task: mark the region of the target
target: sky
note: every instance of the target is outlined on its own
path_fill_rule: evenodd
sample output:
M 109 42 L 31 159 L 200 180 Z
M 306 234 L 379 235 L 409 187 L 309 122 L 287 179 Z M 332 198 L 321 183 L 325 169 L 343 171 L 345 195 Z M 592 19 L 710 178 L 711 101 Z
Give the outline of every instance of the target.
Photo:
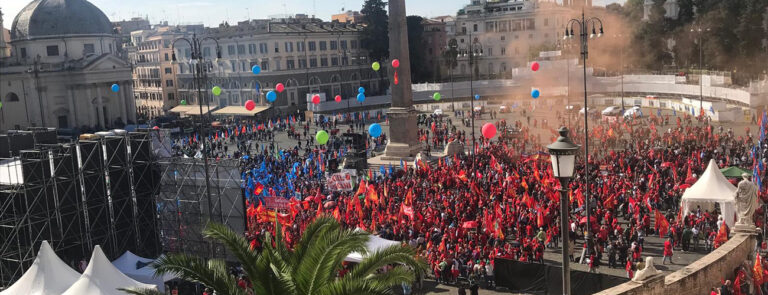
M 198 24 L 202 23 L 208 26 L 217 26 L 225 20 L 232 24 L 247 19 L 268 18 L 269 16 L 302 13 L 315 16 L 325 20 L 330 20 L 330 16 L 345 10 L 361 10 L 364 0 L 88 0 L 103 11 L 113 21 L 128 19 L 132 17 L 148 17 L 152 25 L 166 20 L 171 24 Z M 407 0 L 406 7 L 409 15 L 418 15 L 426 17 L 431 17 L 445 15 L 455 15 L 457 11 L 470 2 L 470 0 Z M 1 0 L 0 7 L 4 16 L 4 27 L 10 28 L 16 15 L 31 0 Z M 614 2 L 621 2 L 625 0 L 594 0 L 593 5 L 604 5 Z

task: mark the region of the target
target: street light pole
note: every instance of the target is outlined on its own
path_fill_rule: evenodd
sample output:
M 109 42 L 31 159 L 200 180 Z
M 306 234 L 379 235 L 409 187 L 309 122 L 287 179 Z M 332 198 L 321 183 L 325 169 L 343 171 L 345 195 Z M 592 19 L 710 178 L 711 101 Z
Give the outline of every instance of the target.
M 482 46 L 479 42 L 475 42 L 472 38 L 471 30 L 469 33 L 469 42 L 468 51 L 464 54 L 469 57 L 470 73 L 470 105 L 471 109 L 470 114 L 471 114 L 472 142 L 472 148 L 471 152 L 473 156 L 472 159 L 474 169 L 474 162 L 476 141 L 475 130 L 475 114 L 474 103 L 475 97 L 473 85 L 474 70 L 475 62 L 476 64 L 475 58 L 482 56 L 483 50 Z
M 603 33 L 603 27 L 602 20 L 596 17 L 586 18 L 582 10 L 581 19 L 573 19 L 568 22 L 566 26 L 565 36 L 573 38 L 574 34 L 573 25 L 578 25 L 580 32 L 580 36 L 581 53 L 583 61 L 584 89 L 584 132 L 585 138 L 584 143 L 585 187 L 584 185 L 585 197 L 586 225 L 587 227 L 585 240 L 587 245 L 585 255 L 581 257 L 583 262 L 584 256 L 589 256 L 592 236 L 591 232 L 590 209 L 590 191 L 589 146 L 589 137 L 588 126 L 589 114 L 588 103 L 586 62 L 588 57 L 588 42 L 589 38 L 600 37 Z M 599 34 L 596 34 L 596 27 L 598 23 L 600 24 Z M 590 35 L 587 34 L 590 25 L 593 27 Z
M 176 42 L 183 41 L 190 45 L 191 57 L 191 62 L 194 67 L 193 71 L 193 80 L 198 92 L 198 104 L 200 112 L 200 116 L 198 128 L 198 132 L 201 136 L 203 145 L 203 152 L 206 193 L 208 209 L 208 221 L 211 221 L 213 214 L 213 205 L 212 201 L 208 158 L 209 154 L 207 137 L 204 131 L 206 130 L 205 124 L 211 124 L 205 120 L 208 118 L 204 115 L 202 102 L 203 98 L 203 92 L 202 88 L 206 78 L 205 72 L 207 71 L 204 66 L 204 59 L 202 49 L 202 42 L 210 40 L 216 44 L 216 49 L 217 59 L 221 57 L 221 53 L 219 44 L 217 40 L 211 37 L 199 38 L 194 33 L 191 39 L 185 38 L 177 38 L 172 44 L 172 61 L 177 62 L 175 47 Z M 206 105 L 210 111 L 209 99 L 206 99 Z M 210 254 L 213 258 L 213 247 L 211 245 Z
M 703 115 L 703 57 L 703 53 L 702 32 L 711 30 L 708 28 L 704 28 L 697 26 L 696 28 L 692 28 L 691 31 L 698 34 L 699 56 L 699 66 L 700 74 L 699 72 L 700 100 L 700 116 Z
M 561 196 L 560 203 L 561 234 L 562 240 L 562 258 L 563 294 L 570 294 L 570 276 L 569 255 L 568 251 L 569 245 L 569 209 L 570 203 L 567 194 L 568 185 L 573 175 L 575 164 L 575 156 L 580 146 L 573 143 L 568 136 L 568 129 L 562 126 L 558 131 L 560 135 L 556 142 L 548 146 L 552 163 L 553 175 L 558 178 L 561 184 L 560 192 Z

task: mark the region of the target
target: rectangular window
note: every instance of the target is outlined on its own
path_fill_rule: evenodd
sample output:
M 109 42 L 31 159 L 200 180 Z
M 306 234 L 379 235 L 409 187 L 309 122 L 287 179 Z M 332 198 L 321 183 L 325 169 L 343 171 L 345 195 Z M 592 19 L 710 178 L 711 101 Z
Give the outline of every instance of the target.
M 314 68 L 318 66 L 317 61 L 317 59 L 316 58 L 312 58 L 311 60 L 310 58 L 310 67 Z
M 252 55 L 257 53 L 256 46 L 256 44 L 248 44 L 248 53 Z
M 486 53 L 488 57 L 489 56 L 493 56 L 493 48 L 488 48 Z
M 27 57 L 27 53 L 26 48 L 20 48 L 20 54 L 21 58 L 25 58 Z
M 237 69 L 237 63 L 235 61 L 231 60 L 230 62 L 231 70 L 232 72 L 236 72 L 237 71 L 236 67 Z
M 173 93 L 169 93 L 167 94 L 168 100 L 175 100 L 175 94 Z
M 303 58 L 302 58 L 300 59 L 299 60 L 299 67 L 300 69 L 307 68 L 307 60 Z
M 275 53 L 279 53 L 280 52 L 279 49 L 279 44 L 280 43 L 276 42 L 274 44 L 274 51 Z
M 285 52 L 293 52 L 293 43 L 291 42 L 285 42 Z
M 269 71 L 269 61 L 265 61 L 267 60 L 263 61 L 262 61 L 261 65 L 262 71 Z
M 315 51 L 317 50 L 316 46 L 316 42 L 314 41 L 309 41 L 308 43 L 309 51 Z
M 503 47 L 501 49 L 501 55 L 504 56 L 506 55 L 506 49 L 507 48 Z
M 338 66 L 339 64 L 339 62 L 338 57 L 332 57 L 331 60 L 331 65 L 334 66 Z
M 267 54 L 268 52 L 268 48 L 266 47 L 268 47 L 266 43 L 261 43 L 259 44 L 260 48 L 259 49 L 261 54 Z
M 59 49 L 58 45 L 51 45 L 53 46 L 48 46 L 46 47 L 47 51 L 47 56 L 59 56 Z
M 347 66 L 349 64 L 348 62 L 348 58 L 347 56 L 343 56 L 342 59 L 342 64 L 343 66 Z
M 237 45 L 237 51 L 239 55 L 244 55 L 245 53 L 245 45 Z
M 84 44 L 84 54 L 94 54 L 95 52 L 95 48 L 94 44 Z
M 358 41 L 356 40 L 351 40 L 350 43 L 351 49 L 357 49 L 358 47 Z M 430 38 L 429 40 L 431 40 Z
M 165 70 L 165 74 L 172 74 L 172 68 L 168 67 L 166 67 Z
M 320 63 L 321 67 L 327 67 L 328 65 L 328 59 L 325 57 L 324 57 L 320 59 Z
M 323 51 L 327 50 L 327 42 L 325 41 L 320 41 L 319 43 L 319 47 L 321 51 Z
M 296 47 L 298 52 L 304 52 L 305 50 L 305 44 L 302 40 L 302 42 L 296 42 Z
M 173 87 L 174 83 L 173 84 L 173 80 L 166 80 L 166 87 Z
M 228 45 L 228 54 L 229 56 L 233 56 L 236 55 L 236 46 L 234 45 Z
M 295 64 L 294 60 L 286 60 L 286 67 L 288 70 L 295 69 Z
M 164 54 L 164 59 L 165 61 L 169 61 L 169 54 L 167 53 Z
M 338 46 L 338 45 L 337 41 L 330 41 L 330 49 L 333 50 L 337 50 Z
M 347 41 L 345 40 L 341 40 L 340 43 L 340 47 L 342 50 L 346 50 L 347 48 Z

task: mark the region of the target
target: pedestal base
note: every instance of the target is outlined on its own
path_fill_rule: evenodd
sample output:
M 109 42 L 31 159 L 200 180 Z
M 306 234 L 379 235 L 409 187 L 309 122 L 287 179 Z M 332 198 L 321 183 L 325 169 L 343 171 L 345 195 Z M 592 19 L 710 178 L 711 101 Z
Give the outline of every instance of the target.
M 736 223 L 733 228 L 733 232 L 736 233 L 752 235 L 757 235 L 758 233 L 756 226 L 749 224 L 744 224 Z
M 392 107 L 387 114 L 390 120 L 390 140 L 384 151 L 383 160 L 397 160 L 402 159 L 407 160 L 411 160 L 420 152 L 424 149 L 424 144 L 418 140 L 418 132 L 417 121 L 418 112 L 412 107 L 404 108 L 396 107 Z

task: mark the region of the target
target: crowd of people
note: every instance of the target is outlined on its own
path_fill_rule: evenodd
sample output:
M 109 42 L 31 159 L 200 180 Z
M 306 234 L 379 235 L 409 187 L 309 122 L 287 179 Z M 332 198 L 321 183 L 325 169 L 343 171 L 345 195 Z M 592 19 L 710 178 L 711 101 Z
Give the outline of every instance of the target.
M 274 234 L 276 224 L 282 225 L 286 243 L 290 245 L 297 240 L 305 226 L 317 216 L 330 215 L 349 228 L 361 228 L 388 240 L 401 241 L 416 248 L 432 268 L 432 274 L 439 282 L 454 283 L 459 278 L 481 278 L 492 286 L 495 260 L 499 258 L 543 263 L 546 248 L 566 247 L 572 260 L 588 264 L 590 272 L 601 267 L 624 268 L 631 279 L 643 257 L 646 237 L 655 235 L 666 238 L 663 263 L 674 263 L 673 251 L 710 251 L 727 240 L 728 229 L 721 212 L 698 209 L 682 213 L 679 205 L 684 190 L 695 182 L 711 158 L 720 166 L 752 166 L 751 148 L 755 140 L 748 130 L 744 136 L 737 136 L 733 130 L 711 125 L 705 118 L 685 117 L 653 116 L 643 120 L 609 121 L 594 117 L 589 131 L 590 147 L 588 182 L 583 157 L 579 156 L 576 172 L 568 188 L 568 229 L 559 228 L 560 182 L 553 177 L 544 145 L 555 140 L 557 132 L 544 121 L 531 123 L 531 113 L 516 112 L 516 122 L 495 121 L 501 131 L 508 126 L 517 130 L 513 136 L 489 139 L 478 135 L 473 146 L 472 134 L 455 126 L 449 117 L 426 114 L 419 118 L 419 138 L 428 150 L 437 150 L 452 141 L 465 143 L 468 153 L 448 156 L 433 162 L 405 162 L 397 167 L 360 173 L 357 187 L 350 190 L 331 190 L 326 185 L 326 177 L 336 168 L 327 166 L 330 160 L 340 161 L 351 148 L 338 134 L 359 131 L 366 125 L 345 125 L 334 120 L 314 122 L 283 120 L 278 123 L 228 122 L 225 135 L 211 137 L 213 144 L 210 152 L 217 157 L 241 158 L 243 183 L 248 199 L 248 238 L 255 249 L 260 247 L 265 235 Z M 571 127 L 570 136 L 575 142 L 583 144 L 585 132 L 577 116 L 558 112 L 553 121 Z M 194 136 L 175 140 L 175 149 L 181 154 L 192 156 L 200 150 L 199 140 Z M 325 145 L 317 145 L 311 129 L 322 128 L 343 128 Z M 271 197 L 290 198 L 287 208 L 276 212 L 267 208 L 264 199 Z M 277 147 L 274 143 L 274 135 L 283 131 L 299 143 L 294 146 Z M 368 138 L 367 148 L 386 144 L 385 140 Z M 563 230 L 568 230 L 569 244 L 561 245 L 560 237 Z

